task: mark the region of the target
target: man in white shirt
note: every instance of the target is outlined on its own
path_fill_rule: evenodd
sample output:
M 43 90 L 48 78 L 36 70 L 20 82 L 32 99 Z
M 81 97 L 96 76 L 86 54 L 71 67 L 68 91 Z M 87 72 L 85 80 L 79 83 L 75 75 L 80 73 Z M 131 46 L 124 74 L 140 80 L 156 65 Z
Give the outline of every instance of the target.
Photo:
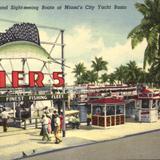
M 9 116 L 9 115 L 5 108 L 4 108 L 2 113 L 1 114 L 2 121 L 3 127 L 3 131 L 6 132 L 7 132 L 7 123 Z
M 49 120 L 47 116 L 46 115 L 45 113 L 42 117 L 42 121 L 41 119 L 42 125 L 42 132 L 43 136 L 42 138 L 43 142 L 47 137 L 47 141 L 50 141 L 50 138 L 48 134 L 48 126 Z

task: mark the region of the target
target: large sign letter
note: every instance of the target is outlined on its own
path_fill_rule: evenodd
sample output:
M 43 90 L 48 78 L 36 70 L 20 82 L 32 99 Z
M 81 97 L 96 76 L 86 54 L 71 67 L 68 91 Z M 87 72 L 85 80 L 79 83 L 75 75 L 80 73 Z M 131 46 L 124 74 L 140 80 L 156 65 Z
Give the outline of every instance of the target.
M 44 85 L 42 81 L 43 81 L 44 77 L 43 73 L 39 71 L 31 72 L 30 70 L 29 75 L 29 86 L 32 87 L 36 87 L 34 86 L 40 87 L 44 87 Z M 36 79 L 35 77 L 36 75 Z
M 12 86 L 13 88 L 24 87 L 23 84 L 21 87 L 19 84 L 19 80 L 24 80 L 23 76 L 21 79 L 19 76 L 19 74 L 23 74 L 25 72 L 21 71 L 13 71 L 12 74 Z
M 6 72 L 4 71 L 0 71 L 0 88 L 6 88 Z
M 53 79 L 58 81 L 58 83 L 54 83 L 53 86 L 56 87 L 62 87 L 64 84 L 64 78 L 61 76 L 59 75 L 62 75 L 62 72 L 53 72 Z

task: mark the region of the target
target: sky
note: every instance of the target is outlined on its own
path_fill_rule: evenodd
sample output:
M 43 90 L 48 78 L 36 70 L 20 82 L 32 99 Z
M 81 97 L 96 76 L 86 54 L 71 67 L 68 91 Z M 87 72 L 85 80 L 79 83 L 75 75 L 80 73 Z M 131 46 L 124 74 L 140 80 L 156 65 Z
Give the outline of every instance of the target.
M 66 83 L 70 85 L 74 83 L 75 80 L 74 75 L 72 72 L 75 65 L 80 62 L 83 62 L 88 69 L 90 70 L 91 62 L 95 57 L 101 57 L 108 62 L 108 74 L 114 71 L 116 67 L 118 67 L 122 64 L 124 65 L 130 61 L 135 60 L 139 67 L 143 67 L 143 56 L 146 45 L 146 42 L 144 41 L 140 44 L 133 50 L 131 48 L 131 44 L 130 39 L 127 38 L 128 33 L 136 26 L 141 22 L 142 16 L 135 8 L 135 3 L 138 2 L 144 3 L 144 0 L 75 0 L 9 0 L 0 0 L 0 19 L 14 20 L 20 22 L 28 22 L 33 23 L 39 26 L 42 25 L 60 28 L 65 30 L 64 33 L 64 40 L 65 46 L 64 50 L 65 58 L 65 64 L 72 68 L 65 68 L 65 79 Z M 47 30 L 43 28 L 39 28 L 40 36 L 40 41 L 45 41 L 54 42 L 57 35 L 58 35 L 58 31 Z M 0 32 L 3 32 L 14 24 L 0 21 Z M 59 46 L 55 48 L 51 54 L 53 58 L 60 58 L 61 54 Z M 37 69 L 41 67 L 42 64 L 36 65 L 32 62 L 30 62 L 30 65 Z M 79 9 L 66 9 L 65 6 L 71 7 L 75 6 Z M 49 52 L 50 50 L 50 46 L 42 46 Z M 59 70 L 56 63 L 55 65 L 49 67 Z M 33 7 L 31 9 L 21 9 L 25 6 Z M 52 9 L 41 9 L 49 7 Z M 121 9 L 117 9 L 118 6 L 122 8 Z M 3 8 L 7 7 L 7 9 Z

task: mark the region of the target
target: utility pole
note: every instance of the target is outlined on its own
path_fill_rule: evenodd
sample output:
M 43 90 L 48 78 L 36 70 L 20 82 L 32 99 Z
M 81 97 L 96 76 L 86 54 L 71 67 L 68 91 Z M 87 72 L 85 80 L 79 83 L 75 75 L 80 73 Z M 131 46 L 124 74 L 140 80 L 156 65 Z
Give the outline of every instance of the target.
M 64 80 L 64 84 L 62 88 L 63 97 L 62 101 L 63 113 L 63 122 L 62 133 L 63 135 L 61 136 L 65 137 L 66 135 L 66 131 L 65 116 L 65 107 L 66 109 L 65 105 L 65 101 L 64 97 L 65 91 L 65 82 Z M 61 30 L 61 52 L 62 66 L 61 64 L 62 68 L 62 76 L 65 81 L 64 67 L 64 30 Z

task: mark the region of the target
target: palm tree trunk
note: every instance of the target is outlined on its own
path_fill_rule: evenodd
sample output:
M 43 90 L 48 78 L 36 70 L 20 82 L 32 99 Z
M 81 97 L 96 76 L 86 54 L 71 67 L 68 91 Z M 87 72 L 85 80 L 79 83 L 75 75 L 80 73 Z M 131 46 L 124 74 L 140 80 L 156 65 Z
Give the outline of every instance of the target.
M 158 47 L 158 54 L 160 57 L 160 32 L 159 30 L 159 34 Z

